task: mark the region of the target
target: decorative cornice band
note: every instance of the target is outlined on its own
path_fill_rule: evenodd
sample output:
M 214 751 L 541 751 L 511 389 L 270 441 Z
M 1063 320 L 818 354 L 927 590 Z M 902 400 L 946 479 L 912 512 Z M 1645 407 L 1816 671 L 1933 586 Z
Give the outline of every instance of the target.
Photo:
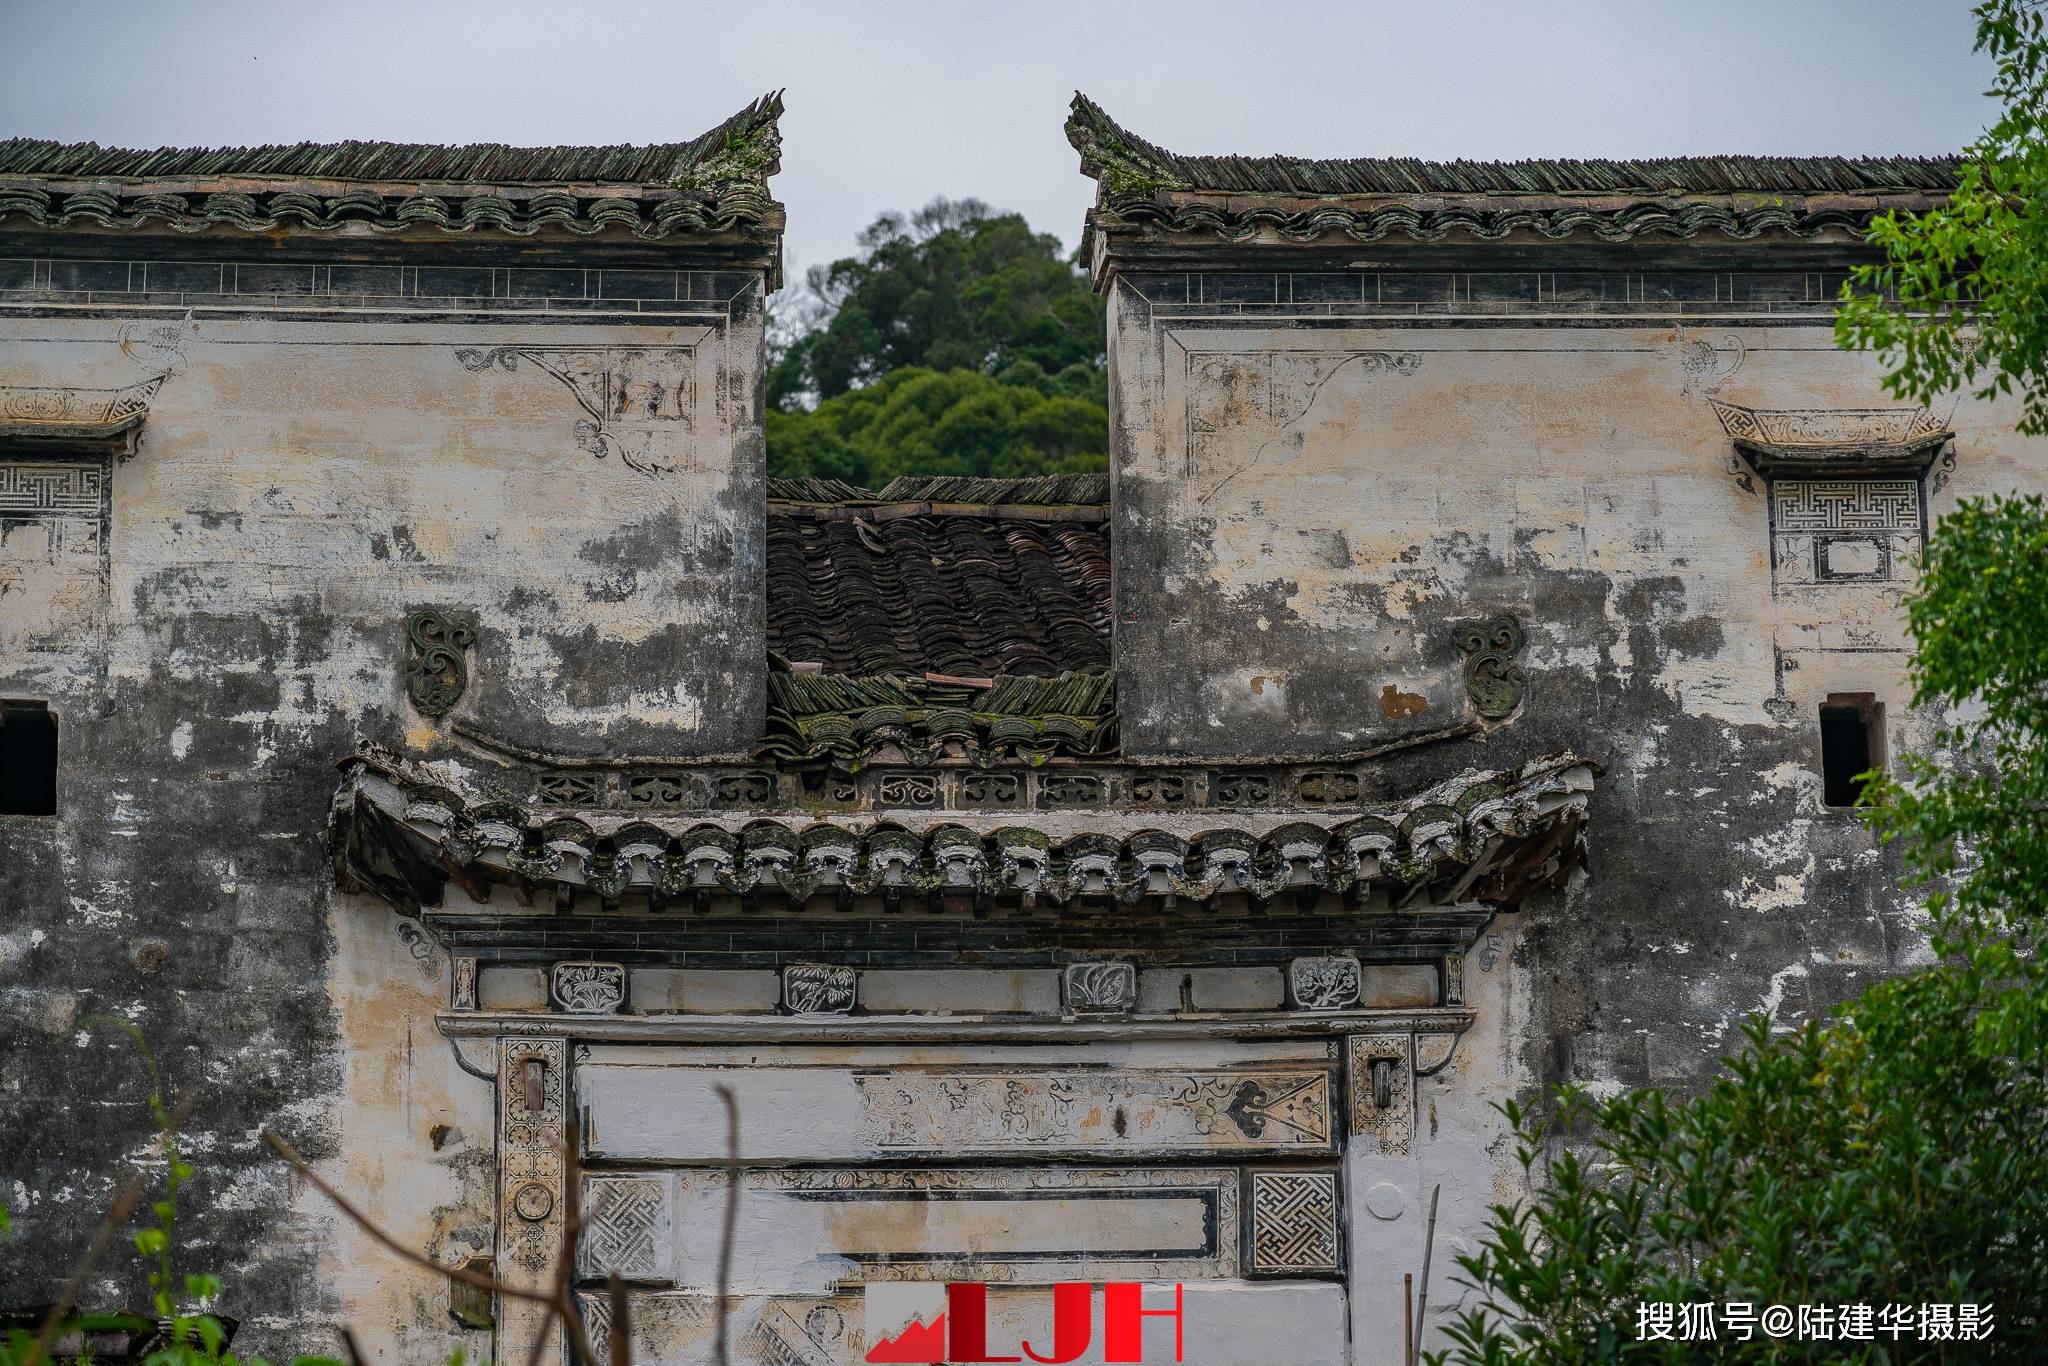
M 1833 208 L 1810 210 L 1773 205 L 1745 208 L 1729 203 L 1639 201 L 1616 209 L 1579 206 L 1482 210 L 1464 207 L 1422 209 L 1402 204 L 1357 207 L 1334 203 L 1307 208 L 1254 204 L 1243 207 L 1170 203 L 1148 198 L 1110 200 L 1091 214 L 1091 226 L 1114 237 L 1122 230 L 1141 229 L 1163 234 L 1209 236 L 1240 244 L 1272 234 L 1300 244 L 1335 235 L 1363 243 L 1392 238 L 1432 243 L 1460 236 L 1480 242 L 1500 242 L 1519 235 L 1558 242 L 1582 235 L 1617 244 L 1643 238 L 1692 239 L 1706 232 L 1733 240 L 1751 240 L 1773 232 L 1806 240 L 1834 233 L 1858 238 L 1866 231 L 1875 210 Z
M 456 790 L 366 758 L 351 759 L 336 803 L 333 847 L 342 884 L 376 892 L 406 910 L 439 903 L 444 882 L 456 878 L 476 900 L 488 900 L 491 882 L 553 888 L 558 900 L 586 893 L 610 904 L 636 892 L 661 905 L 684 899 L 705 910 L 715 898 L 736 897 L 748 904 L 774 892 L 796 907 L 820 894 L 849 907 L 856 898 L 878 897 L 889 907 L 908 897 L 1065 908 L 1078 903 L 1210 902 L 1232 893 L 1259 905 L 1286 892 L 1310 898 L 1329 892 L 1354 902 L 1375 888 L 1403 892 L 1448 880 L 1462 899 L 1510 907 L 1532 888 L 1552 882 L 1578 860 L 1577 834 L 1593 787 L 1594 766 L 1566 752 L 1505 772 L 1454 779 L 1400 807 L 1338 820 L 1294 820 L 1263 830 L 1223 826 L 1186 837 L 1156 829 L 1058 836 L 1024 824 L 980 832 L 945 822 L 914 830 L 895 823 L 790 825 L 763 819 L 737 826 L 630 819 L 600 827 L 574 816 L 553 816 L 500 799 L 472 803 Z
M 96 187 L 53 192 L 35 184 L 0 180 L 0 223 L 21 219 L 41 228 L 61 228 L 84 222 L 119 231 L 162 226 L 187 234 L 223 227 L 265 233 L 286 229 L 328 233 L 354 226 L 387 235 L 427 228 L 458 236 L 497 232 L 527 238 L 553 229 L 584 237 L 608 232 L 645 241 L 728 233 L 771 235 L 782 226 L 781 206 L 763 190 L 743 185 L 722 188 L 715 193 L 683 193 L 656 199 L 578 196 L 554 191 L 518 198 L 495 194 L 386 196 L 367 189 L 327 195 L 290 190 L 257 195 L 236 192 L 120 194 Z

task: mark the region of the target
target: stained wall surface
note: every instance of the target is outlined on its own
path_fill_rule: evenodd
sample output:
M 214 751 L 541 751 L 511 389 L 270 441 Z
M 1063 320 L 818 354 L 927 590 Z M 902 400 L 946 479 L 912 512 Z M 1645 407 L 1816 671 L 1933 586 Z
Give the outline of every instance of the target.
M 1820 790 L 1817 708 L 1832 694 L 1871 694 L 1894 754 L 1924 743 L 1930 719 L 1907 708 L 1897 601 L 1919 538 L 1959 495 L 2041 485 L 2040 454 L 1997 403 L 1944 411 L 1956 457 L 1903 488 L 1768 480 L 1737 466 L 1721 406 L 1834 414 L 1886 408 L 1871 360 L 1833 349 L 1822 273 L 1131 272 L 1111 284 L 1117 656 L 1125 765 L 1085 805 L 938 811 L 937 785 L 903 781 L 835 814 L 843 823 L 1191 837 L 1228 819 L 1265 835 L 1302 819 L 1300 785 L 1221 809 L 1222 774 L 1349 755 L 1346 804 L 1394 803 L 1444 780 L 1570 748 L 1601 763 L 1586 827 L 1591 869 L 1486 924 L 1468 951 L 1367 963 L 1349 1013 L 1302 1008 L 1287 934 L 1216 929 L 1190 910 L 1171 934 L 1090 924 L 1088 954 L 1138 964 L 1122 1011 L 1083 1019 L 1050 948 L 963 951 L 952 964 L 809 923 L 673 954 L 643 905 L 601 929 L 630 964 L 595 1017 L 565 1007 L 553 974 L 599 931 L 527 888 L 453 889 L 423 922 L 365 891 L 337 890 L 325 840 L 339 759 L 372 738 L 479 808 L 505 797 L 523 820 L 558 774 L 634 801 L 636 760 L 668 761 L 724 805 L 688 815 L 742 830 L 767 801 L 727 769 L 762 735 L 759 279 L 718 271 L 526 277 L 494 265 L 447 296 L 425 263 L 371 289 L 311 271 L 290 294 L 251 265 L 180 292 L 105 261 L 21 260 L 0 323 L 0 400 L 38 411 L 134 390 L 149 410 L 133 455 L 83 458 L 6 450 L 0 698 L 46 700 L 64 728 L 58 817 L 0 817 L 1 1191 L 40 1266 L 0 1261 L 0 1304 L 48 1296 L 128 1161 L 150 1153 L 140 1071 L 97 1016 L 134 1022 L 156 1049 L 200 1160 L 184 1264 L 222 1274 L 251 1351 L 324 1350 L 342 1321 L 393 1362 L 491 1348 L 492 1333 L 455 1324 L 445 1278 L 398 1269 L 258 1149 L 260 1128 L 284 1130 L 403 1240 L 444 1261 L 543 1259 L 566 1191 L 551 1134 L 578 1145 L 610 1245 L 584 1271 L 631 1263 L 648 1361 L 705 1360 L 712 1272 L 700 1232 L 720 1209 L 724 1136 L 712 1078 L 737 1091 L 748 1172 L 731 1303 L 737 1361 L 846 1354 L 868 1280 L 995 1279 L 1000 1323 L 1032 1323 L 1019 1287 L 1061 1278 L 1181 1280 L 1215 1351 L 1288 1342 L 1308 1360 L 1396 1360 L 1402 1271 L 1417 1270 L 1430 1192 L 1441 1188 L 1432 1327 L 1464 1302 L 1447 1258 L 1475 1245 L 1487 1205 L 1521 1190 L 1495 1102 L 1575 1080 L 1595 1090 L 1706 1082 L 1753 1010 L 1789 1025 L 1926 954 L 1892 859 Z M 407 692 L 407 616 L 430 606 L 473 621 L 465 698 L 449 715 L 423 715 Z M 1505 708 L 1478 709 L 1465 670 L 1487 650 L 1523 679 Z M 836 1005 L 793 995 L 811 958 L 846 974 Z M 1136 778 L 1182 772 L 1211 801 L 1168 807 Z M 613 832 L 650 810 L 586 803 L 578 818 Z M 489 943 L 494 918 L 521 926 L 523 958 Z M 459 954 L 438 938 L 463 918 L 481 927 Z
M 490 1342 L 452 1324 L 445 1279 L 395 1270 L 258 1143 L 265 1126 L 289 1135 L 412 1245 L 449 1263 L 491 1252 L 496 1189 L 492 1084 L 466 1073 L 431 1021 L 448 996 L 447 957 L 413 923 L 337 903 L 323 843 L 337 760 L 368 735 L 403 744 L 429 723 L 408 697 L 408 616 L 441 608 L 474 628 L 463 714 L 478 752 L 731 754 L 755 742 L 762 715 L 761 274 L 742 271 L 534 269 L 409 256 L 405 265 L 252 259 L 200 264 L 129 241 L 130 259 L 0 259 L 0 413 L 13 420 L 90 416 L 114 401 L 147 406 L 132 455 L 57 453 L 0 438 L 0 698 L 46 702 L 61 726 L 57 816 L 0 816 L 0 1193 L 28 1256 L 0 1255 L 0 1305 L 51 1297 L 130 1163 L 151 1159 L 146 1073 L 121 1029 L 133 1024 L 157 1056 L 200 1174 L 188 1191 L 179 1269 L 220 1274 L 246 1349 L 277 1357 L 332 1348 L 331 1324 L 347 1320 L 388 1360 L 434 1360 Z M 144 1303 L 125 1238 L 104 1271 L 105 1293 Z

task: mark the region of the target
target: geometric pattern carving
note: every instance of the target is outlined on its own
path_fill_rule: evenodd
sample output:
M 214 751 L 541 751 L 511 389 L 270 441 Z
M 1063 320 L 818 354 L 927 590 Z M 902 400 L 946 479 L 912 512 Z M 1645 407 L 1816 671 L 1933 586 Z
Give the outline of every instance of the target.
M 613 1272 L 635 1282 L 668 1279 L 671 1219 L 669 1182 L 663 1177 L 606 1177 L 586 1177 L 583 1188 L 583 1208 L 586 1220 L 578 1248 L 578 1274 L 599 1279 Z
M 1904 480 L 1844 479 L 1840 480 L 1780 480 L 1774 485 L 1775 523 L 1779 531 L 1816 531 L 1857 530 L 1917 532 L 1921 527 L 1918 483 Z
M 102 549 L 106 470 L 98 461 L 0 460 L 0 539 L 12 543 L 19 555 L 26 527 L 40 527 L 47 537 L 45 548 L 34 557 L 51 563 L 82 562 L 80 568 L 95 568 Z
M 1772 485 L 1775 581 L 1780 586 L 1866 581 L 1885 582 L 1904 578 L 1907 562 L 1920 551 L 1922 524 L 1919 487 L 1917 481 L 1888 479 L 1779 480 Z
M 1331 1172 L 1270 1171 L 1255 1170 L 1249 1173 L 1250 1192 L 1246 1202 L 1249 1224 L 1247 1270 L 1254 1276 L 1338 1275 L 1342 1272 L 1337 1175 Z
M 1361 1145 L 1360 1151 L 1388 1156 L 1406 1156 L 1411 1149 L 1413 1124 L 1413 1056 L 1410 1036 L 1406 1034 L 1352 1035 L 1347 1039 L 1347 1067 L 1350 1096 L 1350 1124 L 1353 1140 Z

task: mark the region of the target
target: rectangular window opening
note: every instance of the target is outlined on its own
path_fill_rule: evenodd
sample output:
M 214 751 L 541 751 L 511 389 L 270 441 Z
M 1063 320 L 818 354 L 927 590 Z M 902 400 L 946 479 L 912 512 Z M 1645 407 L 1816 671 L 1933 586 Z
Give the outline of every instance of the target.
M 1831 694 L 1820 706 L 1821 760 L 1825 804 L 1831 807 L 1854 807 L 1863 786 L 1859 775 L 1871 770 L 1881 770 L 1885 766 L 1883 707 L 1871 694 Z
M 58 719 L 43 701 L 0 701 L 0 815 L 56 815 L 56 782 L 58 758 Z

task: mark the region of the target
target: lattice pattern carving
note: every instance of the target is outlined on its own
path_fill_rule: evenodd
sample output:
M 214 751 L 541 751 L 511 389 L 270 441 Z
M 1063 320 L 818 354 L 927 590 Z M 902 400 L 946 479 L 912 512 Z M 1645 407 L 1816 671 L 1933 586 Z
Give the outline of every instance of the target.
M 32 526 L 46 534 L 46 548 L 38 556 L 52 563 L 85 562 L 83 567 L 93 567 L 101 554 L 104 525 L 105 468 L 99 462 L 0 460 L 0 537 L 10 544 L 10 554 L 20 554 L 18 537 Z
M 579 1274 L 595 1279 L 614 1273 L 633 1281 L 666 1280 L 670 1263 L 669 1246 L 672 1221 L 668 1180 L 660 1177 L 586 1177 L 583 1188 L 584 1224 L 578 1250 Z
M 1917 484 L 1907 480 L 1846 479 L 1842 480 L 1780 480 L 1773 485 L 1777 528 L 1781 531 L 1815 531 L 1858 530 L 1919 532 L 1920 526 L 1920 504 Z
M 1337 1173 L 1333 1172 L 1255 1171 L 1249 1172 L 1250 1191 L 1246 1204 L 1250 1224 L 1247 1258 L 1249 1272 L 1261 1276 L 1315 1276 L 1340 1274 L 1342 1270 Z

